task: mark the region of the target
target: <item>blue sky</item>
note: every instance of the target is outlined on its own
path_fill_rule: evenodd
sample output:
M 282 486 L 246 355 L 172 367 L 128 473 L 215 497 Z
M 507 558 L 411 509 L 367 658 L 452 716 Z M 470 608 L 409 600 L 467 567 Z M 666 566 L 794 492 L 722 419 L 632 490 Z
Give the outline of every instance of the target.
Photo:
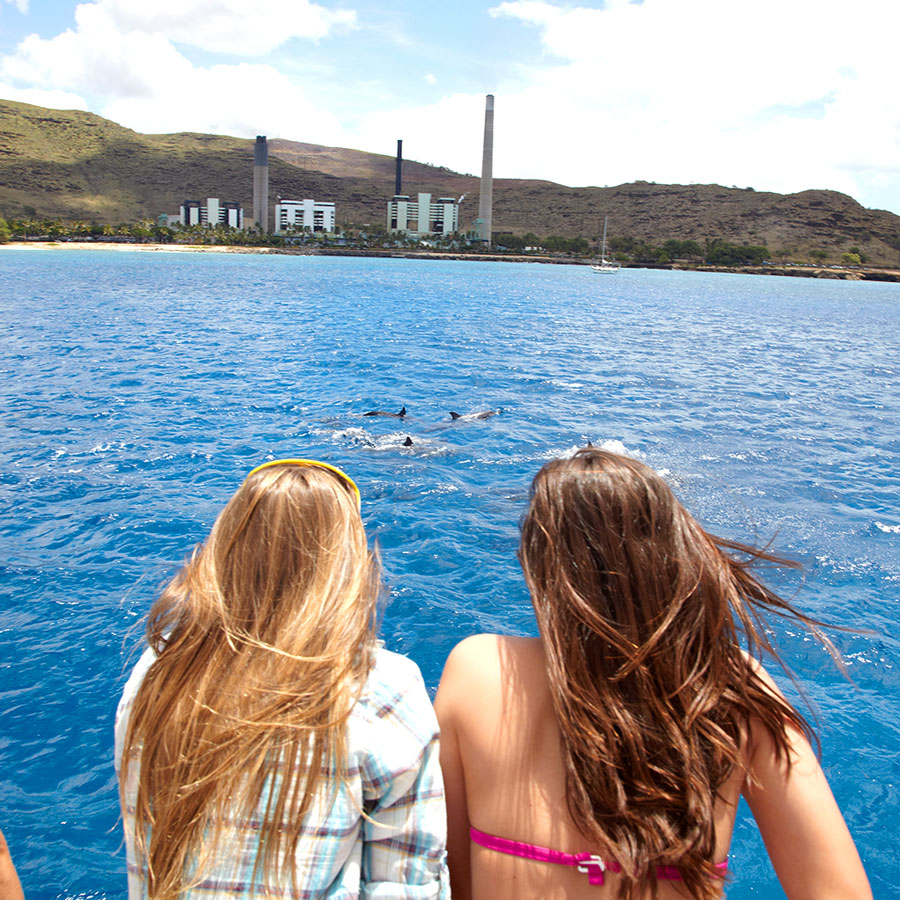
M 52 107 L 88 109 L 141 132 L 201 131 L 252 137 L 258 134 L 390 154 L 401 137 L 406 157 L 477 174 L 485 93 L 496 94 L 495 177 L 543 178 L 569 185 L 611 185 L 640 179 L 665 183 L 714 183 L 786 192 L 822 187 L 846 192 L 866 206 L 900 212 L 900 104 L 894 99 L 900 78 L 900 5 L 879 0 L 757 0 L 752 4 L 713 0 L 597 0 L 591 2 L 383 0 L 135 0 L 0 0 L 0 96 Z

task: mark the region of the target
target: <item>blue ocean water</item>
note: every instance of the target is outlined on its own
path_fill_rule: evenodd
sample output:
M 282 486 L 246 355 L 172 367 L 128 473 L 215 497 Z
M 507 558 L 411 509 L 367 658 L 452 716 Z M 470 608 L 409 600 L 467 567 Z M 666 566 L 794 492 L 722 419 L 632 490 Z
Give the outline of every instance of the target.
M 416 659 L 433 689 L 453 643 L 474 631 L 535 632 L 514 549 L 531 479 L 543 462 L 591 441 L 625 449 L 665 473 L 680 497 L 712 532 L 764 543 L 805 563 L 804 578 L 782 576 L 777 585 L 810 614 L 870 632 L 834 636 L 855 683 L 841 677 L 822 648 L 793 626 L 774 624 L 780 646 L 820 716 L 823 763 L 867 866 L 877 897 L 896 897 L 896 835 L 900 829 L 900 641 L 900 285 L 632 270 L 601 279 L 583 267 L 302 257 L 10 249 L 0 252 L 2 346 L 0 479 L 0 818 L 30 900 L 124 897 L 125 885 L 112 758 L 112 717 L 146 609 L 251 467 L 269 457 L 316 456 L 346 468 L 361 486 L 366 527 L 380 542 L 391 594 L 383 629 L 388 646 Z M 734 880 L 728 898 L 782 897 L 751 817 L 742 809 L 733 845 Z M 364 418 L 363 412 L 406 405 L 407 420 Z M 500 409 L 492 419 L 452 423 L 448 413 Z

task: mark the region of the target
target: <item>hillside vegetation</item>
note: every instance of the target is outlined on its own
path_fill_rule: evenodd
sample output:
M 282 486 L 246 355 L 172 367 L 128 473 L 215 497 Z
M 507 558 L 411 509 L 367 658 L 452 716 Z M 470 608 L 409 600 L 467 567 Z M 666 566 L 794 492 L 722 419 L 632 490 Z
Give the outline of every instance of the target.
M 253 140 L 193 133 L 143 135 L 87 112 L 53 110 L 0 99 L 0 215 L 9 219 L 33 217 L 116 224 L 177 212 L 184 199 L 216 198 L 241 201 L 247 211 L 252 209 Z M 608 214 L 610 236 L 661 245 L 669 240 L 702 242 L 713 239 L 768 247 L 774 255 L 789 258 L 819 251 L 836 260 L 851 248 L 859 248 L 874 264 L 897 265 L 900 252 L 900 217 L 886 211 L 866 209 L 848 196 L 833 191 L 810 190 L 788 195 L 711 185 L 665 185 L 641 182 L 610 187 L 569 187 L 547 181 L 496 178 L 494 184 L 494 232 L 582 237 L 595 242 Z M 394 157 L 277 139 L 270 141 L 270 199 L 311 197 L 335 201 L 339 224 L 384 223 L 386 201 L 394 192 Z M 478 178 L 407 160 L 403 167 L 403 193 L 430 192 L 437 196 L 466 196 L 461 208 L 461 223 L 466 226 L 477 213 Z

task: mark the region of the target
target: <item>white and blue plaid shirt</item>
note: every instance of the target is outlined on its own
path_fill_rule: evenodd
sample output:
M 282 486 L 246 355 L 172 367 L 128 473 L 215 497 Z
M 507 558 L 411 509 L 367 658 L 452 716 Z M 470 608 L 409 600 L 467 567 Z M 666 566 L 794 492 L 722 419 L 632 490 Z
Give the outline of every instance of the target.
M 333 806 L 317 801 L 306 818 L 296 855 L 296 893 L 289 885 L 267 892 L 261 875 L 252 878 L 258 847 L 258 823 L 237 821 L 223 822 L 217 860 L 207 867 L 203 882 L 183 893 L 184 900 L 233 900 L 237 898 L 290 897 L 305 900 L 447 900 L 449 893 L 445 856 L 446 821 L 442 779 L 438 759 L 438 725 L 418 668 L 410 659 L 379 648 L 376 661 L 348 723 L 348 746 L 351 762 L 347 789 L 339 793 Z M 128 870 L 129 900 L 146 899 L 146 877 L 135 858 L 132 834 L 138 767 L 131 765 L 125 792 L 124 824 Z M 125 687 L 117 711 L 115 733 L 116 767 L 118 771 L 131 707 L 141 681 L 155 656 L 149 648 L 137 663 Z

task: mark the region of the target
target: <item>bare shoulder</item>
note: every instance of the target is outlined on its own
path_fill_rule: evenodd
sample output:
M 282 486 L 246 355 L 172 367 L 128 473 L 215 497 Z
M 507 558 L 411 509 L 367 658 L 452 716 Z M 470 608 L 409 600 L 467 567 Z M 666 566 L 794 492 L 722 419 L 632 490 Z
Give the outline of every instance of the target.
M 449 677 L 455 679 L 475 679 L 504 668 L 515 667 L 542 662 L 543 656 L 539 639 L 484 633 L 466 638 L 454 647 L 449 656 L 445 665 L 442 681 Z
M 457 699 L 469 704 L 477 696 L 482 702 L 487 695 L 498 692 L 516 673 L 543 669 L 543 654 L 539 639 L 492 634 L 478 634 L 465 639 L 455 646 L 448 658 L 444 668 L 436 701 L 438 707 L 447 705 Z
M 776 756 L 775 744 L 769 731 L 759 720 L 754 718 L 749 724 L 747 751 L 749 764 L 751 771 L 762 760 L 766 763 L 772 762 Z M 744 651 L 744 655 L 765 690 L 769 692 L 775 701 L 784 703 L 788 702 L 773 678 L 761 662 Z M 790 721 L 784 721 L 792 762 L 795 756 L 804 757 L 814 753 L 805 738 Z

